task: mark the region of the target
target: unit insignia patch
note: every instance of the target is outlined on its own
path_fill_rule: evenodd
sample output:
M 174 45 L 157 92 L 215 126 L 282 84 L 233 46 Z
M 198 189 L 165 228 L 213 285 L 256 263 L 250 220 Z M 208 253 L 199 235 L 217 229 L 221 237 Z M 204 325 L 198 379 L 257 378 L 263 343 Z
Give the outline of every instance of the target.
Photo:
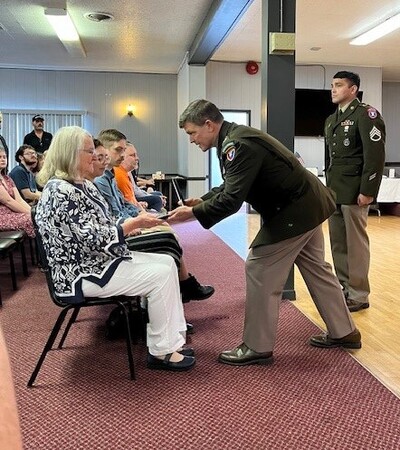
M 374 119 L 378 117 L 378 113 L 376 109 L 372 107 L 369 107 L 367 111 L 369 118 Z

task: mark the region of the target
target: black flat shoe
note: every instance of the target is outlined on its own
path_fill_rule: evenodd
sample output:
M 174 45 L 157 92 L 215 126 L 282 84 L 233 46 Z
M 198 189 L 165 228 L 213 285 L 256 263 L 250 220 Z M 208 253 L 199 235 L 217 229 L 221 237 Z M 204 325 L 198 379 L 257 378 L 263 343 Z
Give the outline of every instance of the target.
M 171 362 L 170 360 L 172 353 L 167 354 L 163 360 L 157 358 L 149 354 L 147 358 L 147 368 L 156 370 L 179 371 L 187 371 L 191 369 L 195 364 L 195 358 L 191 356 L 184 356 L 183 360 L 179 362 Z
M 194 332 L 194 328 L 193 324 L 189 323 L 186 323 L 187 328 L 186 330 L 187 334 L 193 334 Z
M 177 352 L 181 354 L 181 355 L 188 356 L 194 356 L 195 354 L 194 349 L 190 347 L 185 347 L 181 350 Z

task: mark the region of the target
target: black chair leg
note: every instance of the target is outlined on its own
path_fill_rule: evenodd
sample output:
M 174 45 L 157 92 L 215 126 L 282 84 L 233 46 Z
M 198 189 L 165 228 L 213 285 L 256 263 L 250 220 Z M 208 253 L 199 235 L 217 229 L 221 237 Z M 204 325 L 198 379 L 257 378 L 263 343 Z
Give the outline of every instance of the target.
M 24 276 L 29 276 L 27 261 L 26 256 L 25 248 L 25 244 L 24 240 L 21 240 L 20 243 L 20 250 L 22 263 L 22 267 Z
M 34 383 L 43 363 L 48 352 L 51 350 L 57 336 L 68 312 L 71 306 L 67 306 L 67 307 L 63 309 L 59 315 L 57 320 L 52 330 L 41 355 L 33 372 L 28 382 L 27 386 L 31 388 Z
M 75 322 L 80 310 L 80 307 L 75 307 L 73 311 L 66 327 L 63 334 L 58 346 L 58 349 L 61 349 L 63 346 L 65 340 L 73 323 Z
M 17 282 L 15 268 L 14 260 L 13 256 L 12 251 L 9 251 L 8 255 L 9 255 L 10 270 L 11 272 L 12 284 L 13 290 L 17 290 Z
M 145 320 L 145 316 L 147 316 L 147 311 L 142 309 L 141 304 L 141 298 L 139 295 L 136 299 L 136 306 L 139 314 L 140 326 L 141 337 L 143 338 L 144 342 L 146 342 L 146 334 L 147 320 Z
M 118 303 L 122 308 L 124 312 L 126 324 L 126 334 L 125 334 L 127 349 L 129 367 L 131 380 L 136 380 L 134 368 L 134 364 L 132 350 L 132 339 L 130 327 L 129 313 L 123 301 L 118 301 Z
M 36 264 L 36 257 L 35 259 L 36 250 L 35 239 L 33 238 L 28 238 L 29 247 L 31 262 L 32 266 L 35 266 Z

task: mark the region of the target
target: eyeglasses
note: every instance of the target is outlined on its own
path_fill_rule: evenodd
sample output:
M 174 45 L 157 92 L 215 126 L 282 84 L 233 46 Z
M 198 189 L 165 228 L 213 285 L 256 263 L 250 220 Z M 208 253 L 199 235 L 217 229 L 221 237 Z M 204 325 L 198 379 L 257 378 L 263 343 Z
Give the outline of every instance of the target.
M 94 149 L 82 149 L 82 151 L 92 156 L 93 157 L 96 153 Z
M 109 155 L 98 155 L 97 158 L 98 162 L 105 162 L 110 160 L 110 159 Z
M 30 151 L 26 152 L 22 155 L 25 156 L 29 156 L 27 155 L 32 156 L 37 156 L 37 153 L 33 151 Z

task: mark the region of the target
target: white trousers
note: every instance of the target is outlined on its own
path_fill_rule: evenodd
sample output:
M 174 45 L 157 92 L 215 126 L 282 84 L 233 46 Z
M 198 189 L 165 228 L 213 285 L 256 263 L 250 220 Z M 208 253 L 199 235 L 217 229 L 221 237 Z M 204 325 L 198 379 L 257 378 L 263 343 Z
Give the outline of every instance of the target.
M 121 262 L 109 282 L 103 287 L 83 279 L 82 288 L 85 296 L 104 297 L 117 295 L 138 296 L 147 297 L 149 322 L 147 326 L 147 344 L 150 354 L 156 356 L 165 355 L 173 352 L 180 348 L 185 343 L 186 333 L 186 325 L 181 298 L 176 264 L 171 256 L 162 254 L 133 252 L 131 254 L 132 259 Z

